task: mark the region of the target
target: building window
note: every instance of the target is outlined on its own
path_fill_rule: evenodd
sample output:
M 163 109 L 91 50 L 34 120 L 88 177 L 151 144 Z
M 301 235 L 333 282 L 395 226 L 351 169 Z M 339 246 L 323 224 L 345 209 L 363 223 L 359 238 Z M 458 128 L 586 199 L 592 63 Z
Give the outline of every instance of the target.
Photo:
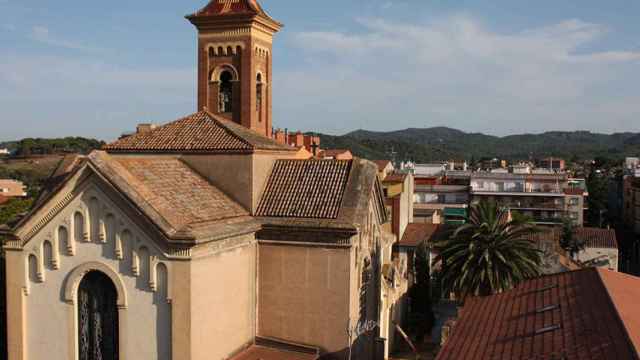
M 262 108 L 263 95 L 263 91 L 262 74 L 257 74 L 256 83 L 256 112 L 260 112 Z
M 111 279 L 101 272 L 93 271 L 86 274 L 79 285 L 77 306 L 78 316 L 78 348 L 80 360 L 118 360 L 118 327 L 117 291 Z
M 223 113 L 227 113 L 232 112 L 233 94 L 233 75 L 230 70 L 225 70 L 220 74 L 219 95 L 219 112 Z

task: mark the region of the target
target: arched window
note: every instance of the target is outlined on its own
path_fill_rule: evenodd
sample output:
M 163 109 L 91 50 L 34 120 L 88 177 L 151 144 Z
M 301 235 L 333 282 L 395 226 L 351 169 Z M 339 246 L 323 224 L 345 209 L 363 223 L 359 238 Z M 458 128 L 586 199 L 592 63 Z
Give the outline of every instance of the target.
M 118 323 L 117 290 L 110 278 L 101 272 L 97 271 L 91 271 L 85 275 L 79 286 L 78 293 L 78 348 L 80 360 L 118 360 Z
M 233 79 L 233 75 L 230 70 L 224 70 L 220 73 L 219 82 L 219 112 L 223 113 L 227 113 L 232 112 L 233 94 L 233 85 L 232 81 Z
M 262 108 L 263 95 L 263 91 L 262 74 L 258 73 L 257 75 L 256 82 L 256 112 L 260 112 Z
M 73 220 L 74 227 L 74 231 L 73 233 L 75 242 L 82 242 L 84 238 L 85 227 L 83 215 L 79 212 L 74 213 L 74 222 Z

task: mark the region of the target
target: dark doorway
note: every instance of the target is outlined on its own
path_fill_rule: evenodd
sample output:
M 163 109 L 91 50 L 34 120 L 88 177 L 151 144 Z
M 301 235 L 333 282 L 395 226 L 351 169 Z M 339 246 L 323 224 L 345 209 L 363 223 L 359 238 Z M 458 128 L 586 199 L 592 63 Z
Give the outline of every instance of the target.
M 78 292 L 78 322 L 79 360 L 118 360 L 118 323 L 117 290 L 109 277 L 99 271 L 93 271 L 84 276 L 80 284 Z

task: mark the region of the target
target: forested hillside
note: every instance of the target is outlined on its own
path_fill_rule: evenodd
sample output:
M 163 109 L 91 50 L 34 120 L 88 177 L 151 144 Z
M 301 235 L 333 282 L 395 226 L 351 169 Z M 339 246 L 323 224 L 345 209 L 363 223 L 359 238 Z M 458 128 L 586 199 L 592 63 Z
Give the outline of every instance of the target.
M 399 131 L 385 132 L 377 132 L 362 130 L 355 131 L 342 136 L 321 135 L 322 148 L 348 148 L 358 156 L 371 159 L 388 158 L 394 153 L 397 159 L 422 162 L 453 159 L 465 159 L 498 158 L 510 160 L 557 156 L 572 160 L 583 160 L 598 157 L 621 159 L 626 156 L 636 156 L 640 154 L 640 133 L 632 133 L 600 134 L 583 131 L 567 132 L 548 132 L 540 134 L 525 134 L 500 137 L 476 133 L 469 133 L 444 127 L 418 129 L 413 128 Z

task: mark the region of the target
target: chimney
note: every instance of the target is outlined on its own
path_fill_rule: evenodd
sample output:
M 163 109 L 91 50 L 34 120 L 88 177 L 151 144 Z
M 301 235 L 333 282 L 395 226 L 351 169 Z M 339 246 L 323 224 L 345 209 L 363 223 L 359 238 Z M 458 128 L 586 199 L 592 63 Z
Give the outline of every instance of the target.
M 150 132 L 156 128 L 157 126 L 154 124 L 145 123 L 143 124 L 138 124 L 137 126 L 136 133 L 138 134 Z

